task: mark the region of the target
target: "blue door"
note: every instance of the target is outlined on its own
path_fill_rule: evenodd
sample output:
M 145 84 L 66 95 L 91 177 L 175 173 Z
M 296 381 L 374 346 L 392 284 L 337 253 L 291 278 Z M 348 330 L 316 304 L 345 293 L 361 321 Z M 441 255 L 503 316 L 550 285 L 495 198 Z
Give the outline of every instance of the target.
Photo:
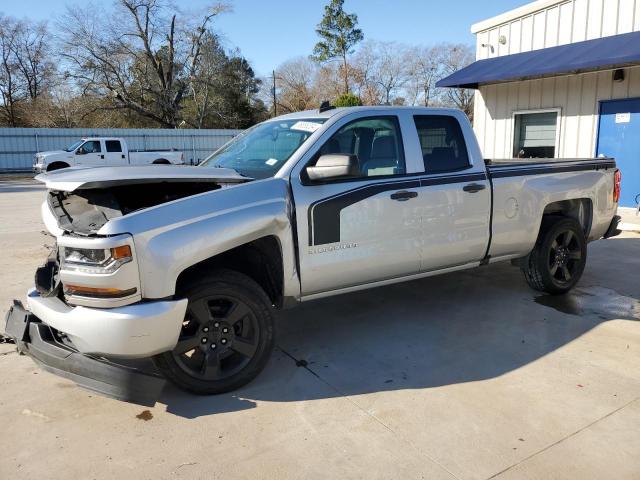
M 622 175 L 622 185 L 620 205 L 626 207 L 635 207 L 635 198 L 640 192 L 640 98 L 635 99 L 629 99 L 606 101 L 601 102 L 600 111 L 597 150 L 596 154 L 615 158 Z

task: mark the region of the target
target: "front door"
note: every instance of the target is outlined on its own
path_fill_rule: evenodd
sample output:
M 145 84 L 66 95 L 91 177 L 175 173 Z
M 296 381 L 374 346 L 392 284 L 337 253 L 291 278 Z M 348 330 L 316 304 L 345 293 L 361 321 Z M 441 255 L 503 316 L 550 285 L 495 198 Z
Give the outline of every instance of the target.
M 596 154 L 614 158 L 622 174 L 622 184 L 620 205 L 626 207 L 636 207 L 635 199 L 640 193 L 640 98 L 601 102 L 599 124 L 597 150 Z
M 88 140 L 76 150 L 75 158 L 78 165 L 91 166 L 99 166 L 105 164 L 103 149 L 102 149 L 100 140 Z
M 357 155 L 361 174 L 356 178 L 330 180 L 314 184 L 302 173 L 301 178 L 292 181 L 296 210 L 302 293 L 309 295 L 405 276 L 420 271 L 420 245 L 421 227 L 418 215 L 417 190 L 420 186 L 420 180 L 407 175 L 403 144 L 397 116 L 386 115 L 354 119 L 342 126 L 323 144 L 309 164 L 314 164 L 322 154 L 344 154 Z

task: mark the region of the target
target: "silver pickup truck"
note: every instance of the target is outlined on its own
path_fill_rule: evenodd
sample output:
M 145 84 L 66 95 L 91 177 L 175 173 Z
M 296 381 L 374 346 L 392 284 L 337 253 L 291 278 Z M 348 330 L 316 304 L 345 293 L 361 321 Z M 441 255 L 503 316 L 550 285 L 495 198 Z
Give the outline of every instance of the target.
M 613 159 L 558 160 L 548 159 L 485 161 L 468 120 L 461 112 L 447 109 L 363 107 L 302 112 L 269 120 L 244 132 L 196 167 L 105 167 L 63 170 L 36 177 L 49 188 L 42 209 L 43 221 L 57 244 L 46 264 L 36 272 L 36 286 L 27 295 L 27 309 L 17 300 L 7 316 L 6 331 L 15 338 L 19 349 L 50 371 L 71 378 L 85 387 L 128 400 L 157 392 L 166 378 L 185 390 L 205 395 L 233 390 L 252 380 L 264 367 L 274 346 L 274 311 L 318 298 L 506 261 L 520 268 L 531 288 L 554 294 L 564 294 L 579 282 L 587 257 L 587 242 L 618 235 L 617 203 L 620 193 L 620 174 Z M 162 377 L 144 372 L 123 363 L 151 357 Z

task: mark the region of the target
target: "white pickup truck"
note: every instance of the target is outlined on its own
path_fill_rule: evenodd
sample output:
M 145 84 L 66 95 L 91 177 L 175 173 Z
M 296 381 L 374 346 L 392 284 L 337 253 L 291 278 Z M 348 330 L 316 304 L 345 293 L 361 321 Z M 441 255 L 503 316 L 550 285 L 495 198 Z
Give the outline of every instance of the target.
M 51 171 L 74 166 L 83 166 L 87 167 L 129 165 L 162 164 L 167 165 L 172 164 L 179 165 L 184 164 L 184 152 L 170 150 L 148 151 L 129 150 L 126 142 L 123 138 L 87 137 L 74 143 L 64 150 L 39 152 L 34 155 L 33 170 L 38 173 Z
M 620 174 L 612 158 L 573 160 L 543 159 L 484 161 L 468 119 L 460 111 L 406 107 L 362 107 L 301 112 L 272 119 L 245 131 L 197 167 L 129 167 L 63 170 L 36 177 L 50 189 L 42 208 L 43 221 L 58 245 L 45 265 L 36 272 L 36 287 L 27 294 L 28 309 L 16 301 L 6 319 L 6 332 L 16 340 L 19 350 L 32 356 L 43 367 L 110 396 L 136 401 L 156 395 L 164 380 L 114 363 L 114 359 L 152 358 L 161 376 L 194 393 L 211 394 L 233 390 L 252 380 L 265 365 L 274 346 L 274 310 L 325 297 L 377 286 L 382 297 L 388 284 L 507 261 L 521 269 L 531 288 L 560 295 L 575 287 L 585 268 L 588 242 L 617 235 Z

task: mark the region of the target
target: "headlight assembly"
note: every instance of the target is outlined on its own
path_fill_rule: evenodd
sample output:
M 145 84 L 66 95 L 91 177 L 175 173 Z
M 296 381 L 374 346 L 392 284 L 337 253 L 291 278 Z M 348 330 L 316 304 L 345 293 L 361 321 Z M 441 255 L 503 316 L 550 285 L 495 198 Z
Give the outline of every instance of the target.
M 132 261 L 132 254 L 130 246 L 125 245 L 109 249 L 90 249 L 70 247 L 66 246 L 60 249 L 61 269 L 78 272 L 97 274 L 109 274 L 114 272 L 119 269 L 122 265 Z

